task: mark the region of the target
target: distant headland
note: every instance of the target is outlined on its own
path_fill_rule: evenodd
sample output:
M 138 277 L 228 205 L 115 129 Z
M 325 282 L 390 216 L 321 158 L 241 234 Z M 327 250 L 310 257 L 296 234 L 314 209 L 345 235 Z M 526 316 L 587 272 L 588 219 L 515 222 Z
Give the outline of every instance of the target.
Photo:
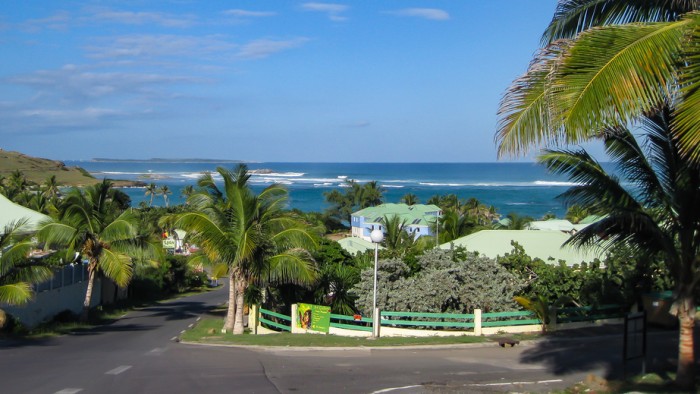
M 161 158 L 139 159 L 126 159 L 104 158 L 94 158 L 90 161 L 97 162 L 123 162 L 146 163 L 245 163 L 241 160 L 208 159 L 198 158 Z

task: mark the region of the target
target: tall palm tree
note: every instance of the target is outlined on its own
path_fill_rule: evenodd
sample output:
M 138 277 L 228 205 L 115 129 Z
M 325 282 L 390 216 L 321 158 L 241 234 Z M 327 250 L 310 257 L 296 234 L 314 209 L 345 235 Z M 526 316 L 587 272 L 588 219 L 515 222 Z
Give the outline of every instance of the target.
M 220 167 L 216 169 L 224 183 L 222 190 L 206 175 L 198 182 L 202 189 L 187 200 L 194 211 L 177 215 L 176 227 L 186 229 L 210 261 L 223 263 L 228 266 L 230 288 L 228 309 L 224 329 L 235 334 L 243 334 L 243 309 L 244 297 L 249 285 L 267 282 L 307 284 L 316 279 L 315 264 L 307 250 L 316 244 L 301 223 L 284 211 L 287 195 L 286 189 L 280 185 L 272 184 L 256 195 L 250 188 L 248 182 L 250 175 L 246 166 L 241 164 L 232 171 Z
M 149 205 L 149 207 L 152 206 L 154 196 L 158 193 L 158 188 L 156 184 L 154 183 L 149 183 L 145 188 L 145 194 L 147 197 L 150 196 Z
M 411 206 L 419 203 L 419 199 L 418 198 L 415 194 L 411 193 L 406 193 L 401 199 L 402 202 L 407 205 Z
M 0 281 L 0 304 L 20 305 L 29 301 L 33 295 L 32 284 L 38 283 L 48 280 L 52 277 L 52 272 L 49 268 L 29 259 L 29 253 L 33 247 L 30 237 L 25 227 L 26 219 L 7 224 L 0 233 Z
M 473 217 L 466 215 L 461 215 L 453 210 L 445 210 L 440 220 L 441 228 L 439 233 L 440 237 L 439 243 L 449 242 L 472 233 L 476 230 L 478 223 L 474 221 Z
M 164 200 L 165 206 L 167 207 L 169 206 L 168 195 L 172 194 L 172 192 L 168 186 L 167 185 L 163 185 L 158 189 L 158 193 L 162 195 Z
M 51 246 L 67 247 L 69 251 L 78 251 L 88 262 L 88 284 L 80 319 L 85 322 L 88 318 L 95 278 L 100 272 L 120 286 L 126 286 L 131 279 L 133 270 L 132 260 L 129 254 L 137 249 L 133 242 L 137 235 L 138 220 L 129 209 L 119 213 L 117 205 L 112 199 L 113 191 L 111 182 L 105 180 L 101 183 L 82 189 L 73 188 L 66 196 L 58 219 L 50 219 L 41 224 L 37 234 L 40 240 Z
M 44 182 L 42 186 L 42 194 L 46 197 L 51 200 L 56 199 L 60 194 L 59 184 L 57 180 L 56 175 L 52 175 L 47 178 Z
M 370 181 L 363 185 L 362 190 L 360 201 L 360 208 L 363 208 L 380 205 L 383 201 L 384 188 L 381 187 L 377 181 Z
M 195 191 L 195 189 L 193 185 L 187 185 L 181 189 L 181 197 L 185 199 L 189 198 Z
M 661 254 L 675 281 L 675 301 L 673 306 L 680 323 L 678 364 L 676 383 L 685 388 L 692 388 L 694 384 L 694 356 L 695 296 L 700 276 L 700 207 L 697 203 L 700 199 L 700 165 L 683 158 L 673 132 L 674 112 L 666 107 L 643 121 L 645 150 L 628 130 L 620 128 L 609 130 L 605 137 L 606 152 L 619 166 L 625 179 L 621 182 L 616 176 L 606 173 L 599 163 L 584 151 L 549 151 L 539 158 L 552 172 L 568 175 L 570 179 L 580 185 L 569 189 L 563 196 L 566 201 L 578 204 L 594 213 L 607 215 L 575 234 L 568 242 L 578 246 L 589 247 L 602 244 L 607 246 L 625 244 L 649 255 Z M 624 189 L 624 180 L 635 186 L 635 190 Z
M 406 253 L 407 250 L 414 246 L 415 242 L 414 234 L 407 232 L 405 228 L 407 224 L 407 220 L 397 215 L 393 215 L 389 216 L 384 216 L 382 220 L 384 224 L 385 235 L 382 244 L 392 254 L 400 256 Z
M 561 0 L 553 20 L 543 38 L 546 45 L 533 60 L 527 72 L 513 83 L 504 96 L 499 111 L 499 129 L 496 136 L 500 155 L 516 154 L 541 145 L 579 142 L 600 136 L 606 128 L 627 125 L 671 100 L 675 101 L 677 110 L 676 129 L 685 152 L 695 159 L 700 159 L 700 133 L 696 126 L 700 120 L 700 66 L 697 54 L 700 24 L 700 14 L 691 12 L 699 8 L 698 2 L 690 0 L 655 0 L 647 1 L 625 0 Z M 586 30 L 598 25 L 608 25 L 601 28 Z M 572 39 L 556 39 L 560 37 L 576 37 Z M 638 21 L 655 23 L 627 23 Z

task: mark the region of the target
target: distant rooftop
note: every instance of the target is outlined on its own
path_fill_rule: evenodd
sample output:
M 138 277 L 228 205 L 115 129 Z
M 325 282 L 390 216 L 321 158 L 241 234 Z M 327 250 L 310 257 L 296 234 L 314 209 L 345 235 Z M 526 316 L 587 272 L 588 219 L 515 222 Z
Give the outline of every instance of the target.
M 0 233 L 2 233 L 5 227 L 12 222 L 17 222 L 22 219 L 27 219 L 26 228 L 28 230 L 35 230 L 41 221 L 48 219 L 48 216 L 15 203 L 5 197 L 4 195 L 0 194 Z
M 365 208 L 352 214 L 352 216 L 361 216 L 367 218 L 366 222 L 373 222 L 378 223 L 385 216 L 389 217 L 398 216 L 401 220 L 405 220 L 407 224 L 428 226 L 434 224 L 436 219 L 436 212 L 442 211 L 438 206 L 430 204 L 417 204 L 413 205 L 388 203 L 372 207 Z
M 564 261 L 570 266 L 584 262 L 592 262 L 597 258 L 602 260 L 604 256 L 601 250 L 585 249 L 578 249 L 568 246 L 561 247 L 569 238 L 569 234 L 556 230 L 483 230 L 458 239 L 448 243 L 440 245 L 440 249 L 450 249 L 452 245 L 465 247 L 469 251 L 475 251 L 490 258 L 495 258 L 512 252 L 514 247 L 510 244 L 514 241 L 523 247 L 526 254 L 533 258 L 538 258 L 548 263 L 555 264 L 560 260 Z
M 374 250 L 375 246 L 376 245 L 371 242 L 358 237 L 347 237 L 341 239 L 337 241 L 341 246 L 341 247 L 352 255 L 354 255 L 359 252 L 361 253 L 370 250 Z M 385 249 L 380 244 L 379 249 Z

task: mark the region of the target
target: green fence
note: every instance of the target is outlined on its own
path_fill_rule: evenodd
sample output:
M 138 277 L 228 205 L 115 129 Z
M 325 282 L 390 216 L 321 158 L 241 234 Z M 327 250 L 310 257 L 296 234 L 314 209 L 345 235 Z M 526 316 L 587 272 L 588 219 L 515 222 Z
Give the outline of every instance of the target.
M 276 328 L 280 330 L 287 331 L 291 331 L 291 317 L 278 313 L 261 308 L 259 310 L 259 322 L 265 327 L 271 329 Z
M 430 327 L 435 328 L 448 328 L 461 329 L 474 328 L 474 314 L 439 313 L 409 312 L 403 312 L 381 311 L 381 325 L 396 326 L 401 326 L 419 328 L 426 328 Z M 383 318 L 388 317 L 392 319 Z
M 330 326 L 332 327 L 345 329 L 352 330 L 372 332 L 372 319 L 365 317 L 361 317 L 357 319 L 353 316 L 340 315 L 336 314 L 330 314 L 331 321 Z
M 625 316 L 624 308 L 620 305 L 615 305 L 611 304 L 611 305 L 576 307 L 558 308 L 556 312 L 557 314 L 557 323 L 564 323 L 588 321 L 616 318 L 620 318 Z
M 532 311 L 512 311 L 508 312 L 498 312 L 482 313 L 482 327 L 502 327 L 506 326 L 529 325 L 542 324 L 542 322 Z

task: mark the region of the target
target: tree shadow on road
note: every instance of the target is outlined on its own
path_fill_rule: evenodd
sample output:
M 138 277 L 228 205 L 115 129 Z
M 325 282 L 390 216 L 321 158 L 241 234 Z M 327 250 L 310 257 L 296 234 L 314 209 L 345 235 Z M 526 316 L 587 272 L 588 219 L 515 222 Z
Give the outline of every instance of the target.
M 647 358 L 629 359 L 625 365 L 623 361 L 623 346 L 624 338 L 623 325 L 575 330 L 570 330 L 549 334 L 521 354 L 520 361 L 525 364 L 538 364 L 543 365 L 556 375 L 563 375 L 586 372 L 597 374 L 608 380 L 615 379 L 621 380 L 627 377 L 640 374 L 642 370 L 642 361 L 646 361 L 646 373 L 652 372 L 666 377 L 669 371 L 675 371 L 677 361 L 678 341 L 678 331 L 651 328 L 647 334 Z

